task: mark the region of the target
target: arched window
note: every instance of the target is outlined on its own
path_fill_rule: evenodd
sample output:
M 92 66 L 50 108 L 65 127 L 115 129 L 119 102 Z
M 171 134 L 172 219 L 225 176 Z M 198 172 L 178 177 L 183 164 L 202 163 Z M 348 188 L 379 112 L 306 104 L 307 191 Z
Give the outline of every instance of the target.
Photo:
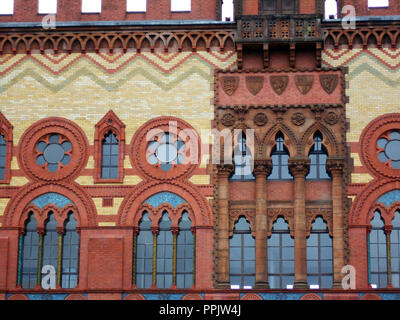
M 101 175 L 101 179 L 117 179 L 118 176 L 119 143 L 115 134 L 110 130 L 105 136 L 102 142 L 102 152 Z
M 142 217 L 141 221 L 139 224 L 139 233 L 137 237 L 136 252 L 135 259 L 136 257 L 136 278 L 135 280 L 137 288 L 150 288 L 152 284 L 153 262 L 153 235 L 151 229 L 152 223 L 147 212 L 145 212 Z
M 162 216 L 161 220 L 159 224 L 159 232 L 157 238 L 157 243 L 156 278 L 156 282 L 157 288 L 169 288 L 172 286 L 173 270 L 173 236 L 171 230 L 171 221 L 169 217 L 168 212 L 165 211 Z
M 317 180 L 330 179 L 330 175 L 328 173 L 326 169 L 326 163 L 328 154 L 326 149 L 322 143 L 323 138 L 321 133 L 317 131 L 314 136 L 314 144 L 309 154 L 310 162 L 310 170 L 305 179 L 315 179 Z
M 192 223 L 186 210 L 182 215 L 182 217 L 179 223 L 179 233 L 177 236 L 177 245 L 176 252 L 177 250 L 176 273 L 176 284 L 178 288 L 191 288 L 193 284 L 194 266 L 194 236 L 191 230 Z
M 21 265 L 22 263 L 21 278 L 20 282 L 23 288 L 29 289 L 34 288 L 37 284 L 38 265 L 39 239 L 39 235 L 37 232 L 37 222 L 32 213 L 31 212 L 26 222 L 25 233 L 23 237 L 22 258 Z
M 56 229 L 57 225 L 57 221 L 55 220 L 54 213 L 50 213 L 47 222 L 45 226 L 45 233 L 43 237 L 43 251 L 42 256 L 43 258 L 41 266 L 48 266 L 48 265 L 53 267 L 56 272 L 58 268 L 58 241 L 59 236 Z M 42 277 L 48 274 L 47 270 L 44 274 L 42 271 Z
M 288 223 L 280 216 L 273 225 L 272 233 L 267 242 L 268 250 L 268 276 L 270 288 L 274 289 L 279 288 L 286 289 L 290 285 L 294 285 L 294 239 L 290 235 Z
M 74 217 L 74 215 L 71 211 L 65 223 L 65 232 L 63 237 L 62 258 L 61 278 L 62 288 L 74 288 L 78 285 L 79 265 L 79 248 L 80 238 L 78 233 L 76 229 L 77 225 L 77 222 Z
M 251 233 L 250 225 L 244 217 L 240 217 L 234 228 L 233 235 L 230 240 L 230 249 L 229 253 L 230 261 L 230 280 L 231 288 L 240 288 L 249 289 L 254 287 L 255 281 L 255 240 Z
M 5 179 L 6 165 L 6 154 L 7 156 L 6 149 L 7 147 L 5 137 L 2 135 L 0 135 L 0 180 L 4 180 Z
M 246 142 L 246 136 L 242 131 L 238 136 L 238 142 L 234 150 L 234 161 L 235 169 L 230 179 L 233 180 L 251 180 L 255 179 L 255 178 L 252 172 L 252 155 L 250 150 Z
M 276 136 L 276 144 L 271 154 L 272 162 L 273 167 L 271 173 L 268 177 L 269 180 L 292 180 L 293 176 L 290 174 L 288 165 L 289 153 L 284 143 L 284 136 L 280 131 Z
M 307 265 L 308 283 L 312 289 L 314 285 L 319 287 L 317 288 L 331 288 L 333 281 L 333 261 L 332 238 L 330 237 L 326 222 L 321 217 L 317 217 L 313 223 L 310 234 L 307 240 Z
M 391 262 L 392 282 L 392 286 L 395 288 L 400 288 L 400 212 L 398 209 L 392 222 L 392 230 L 390 235 L 391 251 Z
M 367 242 L 368 246 L 368 252 L 369 282 L 373 287 L 382 288 L 386 288 L 388 283 L 387 264 L 387 250 L 386 237 L 384 229 L 384 222 L 382 219 L 379 211 L 375 211 L 373 219 L 371 221 L 371 230 L 368 236 Z

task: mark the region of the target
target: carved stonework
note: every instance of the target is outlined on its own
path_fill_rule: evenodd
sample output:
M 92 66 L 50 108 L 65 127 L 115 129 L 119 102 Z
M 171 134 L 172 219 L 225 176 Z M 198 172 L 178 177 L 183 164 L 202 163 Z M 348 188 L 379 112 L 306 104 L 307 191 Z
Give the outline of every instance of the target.
M 268 208 L 267 211 L 267 217 L 268 215 L 267 224 L 268 222 L 267 231 L 268 229 L 267 235 L 270 236 L 272 232 L 273 224 L 277 219 L 277 218 L 281 216 L 288 222 L 291 235 L 294 235 L 294 212 L 293 208 Z
M 266 115 L 267 114 L 262 113 L 257 113 L 255 116 L 253 121 L 255 125 L 259 126 L 263 126 L 268 123 L 268 119 Z
M 239 217 L 244 216 L 249 223 L 250 223 L 250 227 L 253 234 L 255 233 L 255 210 L 251 209 L 233 209 L 229 210 L 229 233 L 232 237 L 233 233 L 234 226 Z
M 293 176 L 301 176 L 305 177 L 309 171 L 310 163 L 310 159 L 307 157 L 299 157 L 297 158 L 290 158 L 288 162 L 290 171 Z
M 295 82 L 298 89 L 303 95 L 307 94 L 311 89 L 313 84 L 314 78 L 314 76 L 312 75 L 296 75 L 295 78 Z
M 323 89 L 329 94 L 331 94 L 336 88 L 337 87 L 339 78 L 337 74 L 334 74 L 330 75 L 320 75 L 320 82 Z
M 269 175 L 272 169 L 272 160 L 255 160 L 254 163 L 254 168 L 253 172 L 255 176 L 260 175 L 265 175 L 265 176 Z
M 234 94 L 237 89 L 239 84 L 240 78 L 236 76 L 226 76 L 221 78 L 221 83 L 223 91 L 228 95 L 231 96 Z
M 345 161 L 344 157 L 329 157 L 327 160 L 326 167 L 329 172 L 333 175 L 338 174 L 336 175 L 340 175 L 343 173 L 344 169 Z
M 311 208 L 306 210 L 306 231 L 307 237 L 310 233 L 313 221 L 319 216 L 322 216 L 323 220 L 325 220 L 327 223 L 330 235 L 332 235 L 333 225 L 333 214 L 332 209 L 328 208 Z
M 297 126 L 300 126 L 304 124 L 306 119 L 304 115 L 305 114 L 303 114 L 299 112 L 294 114 L 293 115 L 291 118 L 292 123 Z
M 270 82 L 272 87 L 276 94 L 281 95 L 285 90 L 288 84 L 289 79 L 288 76 L 271 76 L 270 78 Z
M 246 79 L 246 86 L 248 90 L 251 94 L 255 96 L 260 92 L 263 87 L 264 83 L 264 76 L 247 76 Z
M 327 124 L 331 125 L 335 125 L 339 120 L 339 116 L 334 112 L 329 112 L 325 117 L 324 119 Z
M 229 177 L 233 171 L 234 167 L 233 164 L 220 164 L 216 166 L 217 168 L 218 176 L 223 177 Z
M 227 114 L 224 114 L 221 120 L 221 122 L 224 126 L 229 127 L 233 126 L 235 122 L 235 117 L 234 115 L 230 113 L 225 113 Z

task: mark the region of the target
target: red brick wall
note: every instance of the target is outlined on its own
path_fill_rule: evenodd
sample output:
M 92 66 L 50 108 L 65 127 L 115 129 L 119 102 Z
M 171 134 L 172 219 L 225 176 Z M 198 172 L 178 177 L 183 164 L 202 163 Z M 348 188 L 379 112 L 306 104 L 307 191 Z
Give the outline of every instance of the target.
M 74 0 L 62 1 L 58 0 L 58 5 L 56 19 L 58 21 L 102 21 L 135 20 L 177 20 L 216 19 L 216 0 L 192 0 L 191 12 L 172 13 L 170 10 L 170 0 L 147 0 L 147 13 L 126 13 L 126 0 L 102 0 L 102 12 L 98 14 L 89 13 L 85 14 L 81 14 L 81 0 Z M 38 15 L 38 0 L 14 0 L 14 15 L 0 16 L 0 22 L 34 22 L 41 21 L 44 15 Z
M 1 256 L 0 263 L 0 288 L 6 288 L 7 284 L 7 272 L 8 252 L 8 238 L 6 237 L 1 237 L 0 240 L 0 258 Z
M 259 0 L 243 0 L 243 15 L 258 15 L 259 10 L 258 8 L 258 4 Z
M 400 1 L 396 0 L 389 0 L 389 7 L 385 8 L 368 8 L 368 0 L 343 0 L 343 6 L 348 5 L 353 5 L 356 9 L 356 15 L 359 16 L 369 16 L 392 15 L 399 15 L 400 13 Z M 341 12 L 341 8 L 339 8 L 339 12 Z
M 350 227 L 348 231 L 349 235 L 350 258 L 349 264 L 355 267 L 356 271 L 356 289 L 363 289 L 368 288 L 368 282 L 367 245 L 367 233 L 366 228 L 352 228 Z
M 299 10 L 301 14 L 314 14 L 316 11 L 316 1 L 314 0 L 301 0 L 300 2 L 300 6 Z

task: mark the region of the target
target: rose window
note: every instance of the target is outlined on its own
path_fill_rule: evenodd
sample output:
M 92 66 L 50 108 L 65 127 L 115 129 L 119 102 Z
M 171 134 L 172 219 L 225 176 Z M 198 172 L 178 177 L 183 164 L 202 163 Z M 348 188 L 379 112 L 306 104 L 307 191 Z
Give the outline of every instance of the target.
M 72 143 L 60 135 L 56 134 L 51 134 L 41 139 L 36 145 L 35 151 L 37 152 L 36 159 L 36 163 L 40 166 L 47 169 L 50 172 L 55 172 L 61 168 L 69 164 L 71 160 Z
M 162 170 L 167 171 L 171 170 L 172 167 L 183 163 L 185 158 L 185 143 L 172 134 L 166 133 L 161 136 L 159 135 L 155 136 L 153 141 L 148 144 L 147 153 L 147 159 L 150 165 L 156 165 L 160 166 Z
M 378 153 L 379 151 L 378 158 L 379 160 L 387 165 L 390 165 L 394 169 L 400 169 L 400 131 L 392 131 L 389 135 L 385 135 L 377 141 Z

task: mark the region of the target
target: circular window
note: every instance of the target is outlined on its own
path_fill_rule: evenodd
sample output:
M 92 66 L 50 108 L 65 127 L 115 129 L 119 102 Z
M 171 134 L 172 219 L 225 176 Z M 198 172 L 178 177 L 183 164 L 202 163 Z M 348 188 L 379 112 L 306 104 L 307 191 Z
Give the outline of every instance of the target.
M 36 163 L 40 166 L 46 168 L 50 172 L 56 172 L 60 168 L 67 165 L 71 162 L 71 158 L 72 146 L 70 142 L 65 138 L 56 134 L 52 134 L 46 137 L 45 137 L 38 142 L 36 146 L 37 155 L 36 158 Z
M 387 136 L 381 137 L 377 142 L 377 148 L 381 149 L 378 155 L 378 158 L 380 161 L 389 165 L 394 169 L 400 169 L 400 131 L 393 131 Z
M 185 143 L 177 138 L 176 136 L 169 133 L 154 137 L 154 141 L 149 142 L 147 151 L 148 155 L 147 159 L 150 165 L 159 165 L 161 169 L 165 171 L 169 171 L 175 165 L 182 164 L 185 158 Z

